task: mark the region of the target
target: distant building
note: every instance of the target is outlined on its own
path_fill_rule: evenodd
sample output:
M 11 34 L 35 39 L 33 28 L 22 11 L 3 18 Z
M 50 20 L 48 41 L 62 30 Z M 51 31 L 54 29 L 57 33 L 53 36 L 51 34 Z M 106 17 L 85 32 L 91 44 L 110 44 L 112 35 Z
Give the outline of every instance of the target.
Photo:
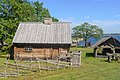
M 33 58 L 35 56 L 43 58 L 54 58 L 60 54 L 62 52 L 68 52 L 70 48 L 72 42 L 70 28 L 70 23 L 68 22 L 52 22 L 52 19 L 48 18 L 46 19 L 45 19 L 43 23 L 41 22 L 30 22 L 20 23 L 17 30 L 13 40 L 14 52 L 14 58 L 15 56 L 15 59 L 18 54 L 23 57 L 31 57 L 32 54 Z
M 72 45 L 70 46 L 76 47 L 74 46 L 79 46 L 79 42 L 84 40 L 82 39 L 84 38 L 78 38 L 80 39 L 75 40 L 77 39 L 72 39 Z

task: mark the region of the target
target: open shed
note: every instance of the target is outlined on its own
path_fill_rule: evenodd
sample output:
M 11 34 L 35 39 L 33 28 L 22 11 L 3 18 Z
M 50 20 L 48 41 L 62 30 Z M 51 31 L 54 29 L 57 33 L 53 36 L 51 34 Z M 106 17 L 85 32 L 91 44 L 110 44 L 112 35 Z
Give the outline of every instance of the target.
M 107 53 L 120 53 L 120 44 L 119 40 L 115 39 L 117 38 L 109 37 L 105 37 L 103 38 L 93 45 L 92 47 L 94 50 L 95 57 L 98 57 L 98 49 L 102 49 L 102 53 L 106 54 Z

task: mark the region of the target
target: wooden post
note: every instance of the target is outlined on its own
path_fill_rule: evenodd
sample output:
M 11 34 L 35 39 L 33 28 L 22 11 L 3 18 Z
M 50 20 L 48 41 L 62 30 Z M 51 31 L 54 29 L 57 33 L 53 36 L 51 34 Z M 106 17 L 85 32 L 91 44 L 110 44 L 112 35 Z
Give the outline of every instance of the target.
M 17 62 L 17 58 L 15 61 L 14 59 L 15 66 L 16 64 L 16 69 L 19 76 L 19 72 Z
M 16 46 L 14 46 L 14 60 L 16 58 L 17 50 Z
M 95 59 L 96 57 L 97 59 L 97 48 L 94 48 Z
M 38 57 L 37 58 L 38 52 L 39 51 L 34 52 L 37 54 L 34 56 L 38 63 L 38 68 L 39 72 L 41 72 L 40 65 L 40 61 Z
M 59 48 L 58 51 L 58 55 L 62 54 L 61 53 L 61 48 Z
M 45 51 L 45 47 L 44 50 L 44 58 L 46 58 Z
M 46 52 L 46 48 L 44 48 L 44 57 L 46 61 L 46 67 L 48 71 L 48 58 Z
M 111 62 L 111 56 L 108 56 L 108 61 Z
M 30 66 L 32 72 L 32 58 L 33 56 L 31 51 L 31 55 Z
M 111 62 L 111 59 L 113 55 L 109 53 L 106 53 L 108 57 L 108 61 Z
M 38 64 L 39 72 L 41 72 L 40 65 L 40 61 L 38 59 Z
M 120 56 L 117 57 L 118 61 L 119 63 L 120 61 Z
M 61 48 L 58 48 L 58 52 L 57 61 L 58 61 L 57 70 L 59 69 L 60 61 L 60 60 Z
M 80 52 L 80 66 L 81 64 L 81 58 L 82 52 Z
M 57 59 L 58 61 L 57 70 L 58 70 L 60 62 L 60 54 L 57 58 L 59 59 Z
M 113 59 L 117 58 L 116 57 L 115 48 L 111 48 L 111 49 L 113 52 L 112 60 Z
M 5 66 L 5 69 L 4 74 L 5 72 L 5 77 L 7 77 L 7 72 L 8 66 L 8 62 L 10 58 L 10 56 L 11 55 L 7 54 L 7 58 Z
M 51 46 L 50 53 L 51 58 L 53 58 L 53 50 Z

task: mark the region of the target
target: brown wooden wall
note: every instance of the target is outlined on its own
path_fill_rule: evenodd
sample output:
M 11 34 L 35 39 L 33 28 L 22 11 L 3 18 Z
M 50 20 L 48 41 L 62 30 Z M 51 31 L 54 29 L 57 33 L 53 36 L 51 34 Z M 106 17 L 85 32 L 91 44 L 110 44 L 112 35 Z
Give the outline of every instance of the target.
M 41 46 L 43 47 L 37 46 L 37 47 L 33 45 L 34 46 L 30 45 L 32 46 L 32 51 L 28 51 L 30 52 L 24 50 L 24 46 L 22 45 L 14 45 L 14 58 L 16 58 L 16 56 L 19 56 L 23 58 L 28 57 L 26 58 L 30 57 L 34 57 L 47 58 L 54 58 L 58 56 L 61 52 L 68 52 L 69 51 L 69 47 L 67 46 L 61 45 L 63 46 L 59 45 L 61 46 L 54 46 L 56 45 L 52 46 L 48 45 L 50 46 L 43 46 L 45 47 Z

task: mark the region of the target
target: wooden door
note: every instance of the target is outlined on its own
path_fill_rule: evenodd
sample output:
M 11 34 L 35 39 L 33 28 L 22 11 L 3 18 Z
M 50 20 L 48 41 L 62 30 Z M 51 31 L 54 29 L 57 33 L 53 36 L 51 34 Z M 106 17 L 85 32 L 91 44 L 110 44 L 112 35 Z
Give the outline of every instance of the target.
M 57 48 L 53 48 L 52 58 L 53 58 L 57 57 L 59 53 L 59 49 Z
M 49 48 L 45 48 L 45 58 L 51 58 L 51 49 Z
M 37 56 L 41 58 L 44 58 L 44 48 L 39 48 L 41 49 L 37 50 Z

